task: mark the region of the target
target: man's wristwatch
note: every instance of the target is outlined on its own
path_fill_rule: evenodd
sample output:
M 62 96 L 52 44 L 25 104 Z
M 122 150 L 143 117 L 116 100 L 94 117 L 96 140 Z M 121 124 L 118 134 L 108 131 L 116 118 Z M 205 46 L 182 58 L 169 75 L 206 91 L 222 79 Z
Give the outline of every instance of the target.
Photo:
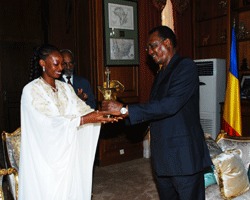
M 120 113 L 123 115 L 127 114 L 128 110 L 126 107 L 126 105 L 122 105 L 124 106 L 120 109 Z

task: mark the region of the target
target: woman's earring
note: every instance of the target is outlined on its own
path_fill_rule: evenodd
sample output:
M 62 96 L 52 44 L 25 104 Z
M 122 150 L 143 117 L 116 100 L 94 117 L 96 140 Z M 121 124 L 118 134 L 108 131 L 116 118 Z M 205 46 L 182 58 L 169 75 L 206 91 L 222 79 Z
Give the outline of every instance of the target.
M 43 66 L 43 72 L 45 72 L 45 66 Z

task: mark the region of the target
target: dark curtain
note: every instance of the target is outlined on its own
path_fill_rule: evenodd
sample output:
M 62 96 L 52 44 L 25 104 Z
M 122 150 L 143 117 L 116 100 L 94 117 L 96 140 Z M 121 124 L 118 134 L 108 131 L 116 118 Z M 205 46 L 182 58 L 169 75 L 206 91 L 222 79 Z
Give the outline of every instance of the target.
M 176 5 L 173 4 L 173 12 L 175 32 L 177 37 L 178 49 L 178 53 L 179 53 L 183 56 L 193 58 L 193 29 L 192 10 L 192 1 L 191 1 L 187 4 L 185 4 L 185 7 L 181 7 L 180 9 L 176 9 Z M 172 3 L 177 0 L 171 0 L 173 2 Z
M 145 52 L 148 37 L 148 33 L 153 27 L 161 25 L 161 11 L 159 10 L 154 6 L 152 1 L 140 1 L 142 0 L 138 1 L 138 10 L 139 26 L 138 24 L 139 32 L 139 42 L 140 56 L 139 75 L 140 79 L 139 80 L 139 101 L 142 102 L 146 102 L 149 98 L 149 96 L 154 77 L 152 70 L 151 70 L 154 65 L 151 61 L 146 51 Z

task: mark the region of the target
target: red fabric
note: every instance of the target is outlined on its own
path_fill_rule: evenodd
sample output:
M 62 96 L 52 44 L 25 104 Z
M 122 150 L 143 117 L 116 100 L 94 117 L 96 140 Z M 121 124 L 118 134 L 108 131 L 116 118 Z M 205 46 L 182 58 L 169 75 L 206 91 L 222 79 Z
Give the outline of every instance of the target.
M 138 14 L 139 22 L 138 26 L 139 32 L 139 45 L 140 55 L 139 76 L 139 100 L 141 103 L 146 102 L 149 98 L 150 91 L 153 83 L 154 77 L 153 73 L 150 69 L 150 67 L 147 63 L 147 58 L 148 56 L 146 51 L 145 50 L 147 42 L 148 36 L 148 32 L 154 27 L 161 25 L 161 11 L 157 10 L 157 8 L 153 6 L 153 5 L 152 1 L 138 1 Z
M 233 136 L 243 136 L 239 133 L 231 126 L 223 119 L 222 126 L 222 128 L 223 126 L 226 131 L 228 135 Z
M 187 57 L 193 58 L 193 37 L 192 32 L 193 32 L 192 13 L 192 1 L 190 1 L 187 8 L 181 14 L 176 10 L 173 7 L 174 26 L 175 32 L 177 39 L 177 44 L 178 48 L 177 50 L 180 55 Z

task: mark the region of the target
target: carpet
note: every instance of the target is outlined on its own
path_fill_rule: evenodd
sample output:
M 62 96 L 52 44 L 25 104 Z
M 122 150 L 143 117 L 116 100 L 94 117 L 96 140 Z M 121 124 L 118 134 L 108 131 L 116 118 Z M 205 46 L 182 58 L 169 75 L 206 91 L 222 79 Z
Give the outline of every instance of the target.
M 143 158 L 130 161 L 112 165 L 103 167 L 94 166 L 93 187 L 93 196 L 92 200 L 159 200 L 158 194 L 156 188 L 151 169 L 150 159 Z M 3 188 L 5 192 L 5 200 L 13 200 L 9 190 L 9 186 L 6 178 L 3 182 Z M 0 167 L 4 168 L 3 154 L 2 149 L 2 144 L 0 139 Z
M 93 187 L 93 196 L 92 200 L 159 200 L 157 191 L 151 170 L 150 159 L 143 158 L 108 166 L 102 167 L 95 166 L 94 170 Z

